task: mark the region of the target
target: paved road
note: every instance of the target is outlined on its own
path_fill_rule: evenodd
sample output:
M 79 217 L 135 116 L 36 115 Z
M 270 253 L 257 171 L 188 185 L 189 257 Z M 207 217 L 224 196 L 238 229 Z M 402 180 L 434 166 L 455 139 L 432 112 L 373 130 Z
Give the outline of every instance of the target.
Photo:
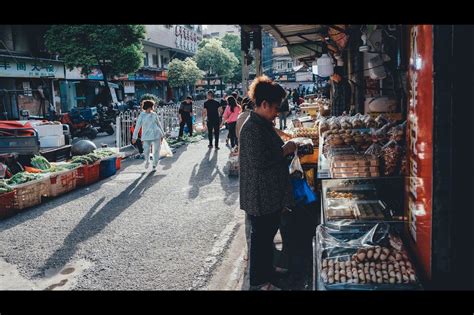
M 225 146 L 225 133 L 222 132 L 220 151 L 208 150 L 206 140 L 179 148 L 174 157 L 161 160 L 157 174 L 143 171 L 142 160 L 130 160 L 123 162 L 123 168 L 116 176 L 49 201 L 9 219 L 0 221 L 0 289 L 43 289 L 158 290 L 182 290 L 203 288 L 208 282 L 211 273 L 219 263 L 228 244 L 237 230 L 240 213 L 239 206 L 238 180 L 227 177 L 223 170 L 227 161 L 229 149 Z

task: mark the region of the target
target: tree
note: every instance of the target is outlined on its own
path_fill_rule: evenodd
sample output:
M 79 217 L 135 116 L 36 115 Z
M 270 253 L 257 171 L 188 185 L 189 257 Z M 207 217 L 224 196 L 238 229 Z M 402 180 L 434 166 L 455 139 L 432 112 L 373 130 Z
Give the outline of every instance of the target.
M 76 67 L 80 67 L 82 74 L 88 75 L 94 67 L 99 68 L 102 72 L 106 90 L 109 91 L 108 86 L 108 76 L 121 75 L 137 71 L 143 66 L 143 46 L 141 40 L 145 39 L 145 27 L 142 25 L 52 25 L 45 35 L 45 42 L 46 46 L 50 52 L 59 54 L 66 66 L 71 70 Z M 109 102 L 111 99 L 110 92 L 107 92 Z
M 234 75 L 230 78 L 230 82 L 231 82 L 236 85 L 237 84 L 241 82 L 242 78 L 242 68 L 241 45 L 241 40 L 240 36 L 232 34 L 225 34 L 225 35 L 222 39 L 222 46 L 232 52 L 237 59 L 239 63 L 238 64 L 238 68 L 234 71 Z
M 209 79 L 210 74 L 215 74 L 218 76 L 228 79 L 232 77 L 238 66 L 239 62 L 233 53 L 228 49 L 223 47 L 221 41 L 215 38 L 208 40 L 206 44 L 199 48 L 194 58 L 199 68 L 207 73 L 209 83 L 210 77 Z
M 171 87 L 194 86 L 198 80 L 202 78 L 205 74 L 198 67 L 196 63 L 193 59 L 188 57 L 183 61 L 175 58 L 171 61 L 169 65 L 168 76 L 168 80 Z

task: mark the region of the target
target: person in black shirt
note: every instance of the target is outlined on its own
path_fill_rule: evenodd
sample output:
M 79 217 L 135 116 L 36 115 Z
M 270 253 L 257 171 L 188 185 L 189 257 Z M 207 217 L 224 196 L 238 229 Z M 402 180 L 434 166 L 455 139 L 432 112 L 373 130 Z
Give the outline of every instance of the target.
M 185 124 L 187 125 L 189 132 L 189 136 L 192 136 L 193 130 L 192 118 L 193 114 L 192 107 L 193 106 L 192 102 L 192 98 L 191 96 L 187 96 L 186 100 L 181 103 L 179 110 L 179 117 L 180 125 L 179 136 L 180 140 L 182 138 Z
M 219 145 L 218 147 L 219 142 L 220 122 L 220 113 L 222 110 L 221 105 L 218 101 L 214 100 L 214 92 L 210 90 L 207 94 L 208 101 L 204 102 L 203 119 L 203 126 L 207 117 L 207 126 L 209 142 L 208 148 L 213 148 L 212 141 L 213 143 L 213 132 L 215 139 L 215 149 L 219 151 Z

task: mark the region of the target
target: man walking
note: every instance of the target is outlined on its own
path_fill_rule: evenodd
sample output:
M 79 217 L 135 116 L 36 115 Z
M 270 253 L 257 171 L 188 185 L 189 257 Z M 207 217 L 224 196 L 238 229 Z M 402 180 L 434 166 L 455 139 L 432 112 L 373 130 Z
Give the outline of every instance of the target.
M 179 119 L 180 125 L 179 136 L 180 140 L 182 138 L 185 124 L 186 124 L 189 131 L 189 136 L 193 136 L 193 128 L 192 119 L 193 113 L 192 106 L 193 106 L 192 102 L 192 98 L 191 96 L 187 96 L 185 101 L 182 102 L 179 109 Z
M 222 111 L 220 103 L 214 99 L 214 93 L 211 89 L 207 94 L 207 100 L 204 104 L 203 115 L 203 126 L 207 118 L 207 125 L 209 143 L 208 147 L 213 148 L 212 141 L 213 143 L 213 133 L 215 138 L 215 149 L 219 151 L 219 145 L 220 119 L 220 112 Z

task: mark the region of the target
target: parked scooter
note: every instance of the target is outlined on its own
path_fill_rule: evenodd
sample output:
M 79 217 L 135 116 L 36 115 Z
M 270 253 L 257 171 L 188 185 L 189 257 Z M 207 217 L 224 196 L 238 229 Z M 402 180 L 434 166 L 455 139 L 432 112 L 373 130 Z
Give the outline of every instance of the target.
M 98 119 L 97 109 L 94 107 L 90 108 L 73 108 L 70 112 L 61 114 L 58 119 L 61 123 L 69 125 L 69 127 L 72 138 L 77 138 L 75 137 L 84 138 L 95 139 L 99 131 L 93 126 L 94 120 Z
M 105 132 L 109 135 L 115 134 L 114 133 L 114 131 L 113 124 L 117 115 L 117 110 L 112 107 L 114 106 L 102 106 L 100 103 L 97 108 L 98 114 L 97 118 L 94 122 L 94 127 L 96 127 L 99 133 Z

